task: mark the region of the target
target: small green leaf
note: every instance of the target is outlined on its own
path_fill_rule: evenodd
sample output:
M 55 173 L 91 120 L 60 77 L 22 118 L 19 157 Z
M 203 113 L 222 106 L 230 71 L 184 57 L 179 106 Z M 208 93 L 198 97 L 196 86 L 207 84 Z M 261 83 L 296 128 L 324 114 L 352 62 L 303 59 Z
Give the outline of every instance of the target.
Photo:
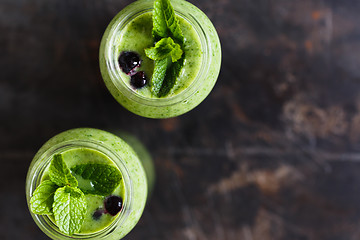
M 158 94 L 158 97 L 164 97 L 169 94 L 170 91 L 174 86 L 176 82 L 176 80 L 179 75 L 183 65 L 184 59 L 185 58 L 181 58 L 180 60 L 176 62 L 171 64 L 171 65 L 166 72 L 166 81 L 164 81 Z
M 151 79 L 150 84 L 150 89 L 152 93 L 153 94 L 158 97 L 164 97 L 169 94 L 169 93 L 174 86 L 176 82 L 176 80 L 180 73 L 184 62 L 184 57 L 180 58 L 179 60 L 175 62 L 170 62 L 169 57 L 164 59 L 155 61 L 155 65 L 154 72 Z
M 153 31 L 152 31 L 155 41 L 159 41 L 161 38 L 168 37 L 168 30 L 167 23 L 165 19 L 164 12 L 162 6 L 162 1 L 160 0 L 156 0 L 154 1 L 153 20 Z
M 112 193 L 115 189 L 121 182 L 122 176 L 120 172 L 116 167 L 110 166 L 106 164 L 83 164 L 74 166 L 71 170 L 75 175 L 80 177 L 86 180 L 90 180 L 93 187 L 91 190 L 87 189 L 81 189 L 86 193 L 94 194 L 99 195 L 106 196 Z
M 166 58 L 164 59 L 155 61 L 155 65 L 154 70 L 152 77 L 150 81 L 150 89 L 153 95 L 158 96 L 159 93 L 162 85 L 165 78 L 167 69 L 171 62 L 168 58 Z
M 175 44 L 175 46 L 172 51 L 171 54 L 172 62 L 175 62 L 179 60 L 182 56 L 183 52 L 179 44 Z
M 183 44 L 184 40 L 184 38 L 181 30 L 179 24 L 178 19 L 177 19 L 173 8 L 170 2 L 170 0 L 161 0 L 162 4 L 162 10 L 163 8 L 164 16 L 166 21 L 167 27 L 170 33 L 170 37 L 171 37 L 176 41 L 181 44 Z
M 58 185 L 58 186 L 62 186 L 69 185 L 73 187 L 77 187 L 78 183 L 75 177 L 71 175 L 70 171 L 66 165 L 61 154 L 55 154 L 49 168 L 49 174 L 51 181 Z
M 147 48 L 145 49 L 145 53 L 150 59 L 155 60 L 161 60 L 165 58 L 170 55 L 173 50 L 173 46 L 172 46 L 171 42 L 174 43 L 172 39 L 170 38 L 163 38 L 155 44 L 155 47 Z
M 35 190 L 30 200 L 30 207 L 32 212 L 36 214 L 44 215 L 45 214 L 51 214 L 53 213 L 52 209 L 53 207 L 52 206 L 54 201 L 54 197 L 55 191 L 59 188 L 56 184 L 49 180 L 46 180 L 41 183 Z
M 161 60 L 170 56 L 172 60 L 172 62 L 175 62 L 180 59 L 183 53 L 179 44 L 175 43 L 170 37 L 168 38 L 164 38 L 155 44 L 155 47 L 145 49 L 145 52 L 148 57 L 153 60 Z
M 86 198 L 84 194 L 80 189 L 73 187 L 66 186 L 56 190 L 54 197 L 53 210 L 56 223 L 60 231 L 68 235 L 72 235 L 79 232 L 82 225 L 84 221 L 87 208 L 87 203 Z
M 153 21 L 153 34 L 155 41 L 159 41 L 162 38 L 171 37 L 178 43 L 182 45 L 184 41 L 184 38 L 177 19 L 173 8 L 169 0 L 154 0 Z

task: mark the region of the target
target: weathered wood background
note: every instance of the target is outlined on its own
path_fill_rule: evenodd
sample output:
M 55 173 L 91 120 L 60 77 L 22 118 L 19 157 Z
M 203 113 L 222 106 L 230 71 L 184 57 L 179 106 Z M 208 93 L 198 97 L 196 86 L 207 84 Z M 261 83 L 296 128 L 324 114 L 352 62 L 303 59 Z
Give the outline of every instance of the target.
M 217 29 L 222 43 L 223 55 L 222 69 L 216 86 L 208 98 L 196 109 L 180 117 L 166 120 L 153 120 L 140 117 L 125 110 L 113 99 L 102 81 L 98 65 L 98 54 L 100 39 L 108 23 L 117 12 L 133 1 L 127 0 L 0 0 L 0 157 L 1 163 L 0 186 L 0 239 L 47 239 L 32 221 L 26 205 L 24 188 L 27 169 L 34 154 L 46 140 L 60 132 L 74 127 L 93 127 L 111 131 L 124 130 L 137 136 L 149 149 L 156 165 L 157 177 L 156 188 L 140 222 L 126 239 L 148 240 L 355 240 L 360 238 L 360 1 L 341 0 L 202 0 L 192 1 L 210 17 Z

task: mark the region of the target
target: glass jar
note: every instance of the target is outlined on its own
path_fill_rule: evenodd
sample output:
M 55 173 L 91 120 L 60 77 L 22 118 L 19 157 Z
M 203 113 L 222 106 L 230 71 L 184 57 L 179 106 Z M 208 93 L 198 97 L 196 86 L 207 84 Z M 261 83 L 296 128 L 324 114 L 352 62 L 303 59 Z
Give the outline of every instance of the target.
M 30 212 L 34 220 L 41 230 L 52 239 L 58 239 L 62 240 L 71 239 L 95 239 L 118 240 L 122 238 L 131 231 L 141 217 L 146 201 L 148 192 L 147 177 L 145 170 L 140 160 L 134 150 L 128 144 L 118 137 L 110 133 L 98 129 L 82 128 L 65 131 L 59 134 L 49 140 L 42 146 L 33 159 L 29 168 L 26 180 L 26 196 L 28 206 L 30 210 L 30 199 L 36 188 L 41 182 L 45 171 L 49 165 L 54 155 L 75 149 L 88 149 L 99 153 L 105 156 L 118 168 L 122 175 L 125 191 L 122 210 L 110 224 L 101 230 L 93 233 L 77 234 L 70 236 L 61 233 L 52 219 L 47 215 L 38 215 Z
M 129 80 L 122 76 L 120 68 L 118 64 L 119 53 L 117 44 L 118 40 L 126 26 L 134 19 L 143 14 L 152 12 L 153 8 L 153 0 L 138 0 L 126 7 L 115 16 L 108 26 L 105 32 L 101 42 L 99 58 L 102 76 L 107 87 L 115 99 L 123 106 L 130 111 L 141 116 L 152 118 L 169 118 L 183 114 L 194 108 L 204 100 L 213 88 L 219 74 L 221 62 L 221 48 L 219 39 L 216 31 L 213 25 L 207 16 L 200 10 L 190 3 L 184 0 L 172 0 L 171 3 L 177 16 L 188 22 L 195 31 L 200 41 L 202 53 L 200 67 L 196 74 L 193 81 L 183 90 L 176 94 L 166 97 L 159 98 L 155 97 L 147 97 L 140 94 L 125 82 Z

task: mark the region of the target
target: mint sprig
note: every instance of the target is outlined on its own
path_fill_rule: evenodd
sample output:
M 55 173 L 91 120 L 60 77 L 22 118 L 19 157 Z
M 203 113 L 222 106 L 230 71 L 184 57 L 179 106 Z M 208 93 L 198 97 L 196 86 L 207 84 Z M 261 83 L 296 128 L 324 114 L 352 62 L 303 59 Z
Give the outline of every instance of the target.
M 49 215 L 53 214 L 53 207 L 54 197 L 55 191 L 59 188 L 56 184 L 49 180 L 45 180 L 47 181 L 42 182 L 35 190 L 32 197 L 31 196 L 30 203 L 31 211 L 36 214 L 45 215 L 45 214 Z
M 115 167 L 105 164 L 83 164 L 74 166 L 71 170 L 76 176 L 78 175 L 82 178 L 86 180 L 91 180 L 92 189 L 80 189 L 85 193 L 89 194 L 93 194 L 105 196 L 110 195 L 121 182 L 122 176 L 119 170 Z
M 169 0 L 154 0 L 153 23 L 153 34 L 155 41 L 159 41 L 162 38 L 170 37 L 177 41 L 179 44 L 183 44 L 184 38 L 177 19 L 173 8 Z
M 168 63 L 172 60 L 167 59 L 169 58 L 163 58 L 165 59 L 155 61 L 155 65 L 154 70 L 150 83 L 150 89 L 153 95 L 159 96 L 159 93 L 161 89 L 166 75 L 167 69 L 170 64 Z
M 167 81 L 163 81 L 163 83 L 158 94 L 159 97 L 164 97 L 168 94 L 175 84 L 176 82 L 176 80 L 179 75 L 183 65 L 184 59 L 184 57 L 181 58 L 181 59 L 174 63 L 167 69 L 166 73 L 166 77 Z
M 70 171 L 66 165 L 61 154 L 55 154 L 53 158 L 52 163 L 51 161 L 49 172 L 49 176 L 52 182 L 54 182 L 56 185 L 61 186 L 69 185 L 73 187 L 77 187 L 78 183 L 76 179 L 70 172 Z
M 45 180 L 36 188 L 30 200 L 30 208 L 33 213 L 41 215 L 54 215 L 56 223 L 60 231 L 69 235 L 79 232 L 84 219 L 87 207 L 87 202 L 84 194 L 78 187 L 78 182 L 74 176 L 70 172 L 70 171 L 66 165 L 61 154 L 55 154 L 51 162 L 49 169 L 49 174 L 50 180 Z
M 146 49 L 145 50 L 146 55 L 151 59 L 155 60 L 154 72 L 150 84 L 151 88 L 150 89 L 153 94 L 159 97 L 163 97 L 168 94 L 176 83 L 176 79 L 179 75 L 182 67 L 184 63 L 183 58 L 183 51 L 184 37 L 180 28 L 179 22 L 176 16 L 173 8 L 169 0 L 155 0 L 153 10 L 153 29 L 152 33 L 155 40 L 157 42 L 154 47 Z M 167 60 L 169 57 L 171 61 Z
M 145 52 L 148 57 L 153 60 L 161 60 L 168 57 L 171 57 L 172 62 L 174 62 L 178 61 L 181 57 L 183 53 L 183 52 L 179 44 L 175 43 L 172 38 L 168 37 L 169 38 L 163 38 L 159 41 L 156 43 L 154 47 L 145 49 Z
M 159 41 L 162 38 L 168 37 L 168 28 L 167 23 L 163 9 L 163 1 L 159 0 L 155 0 L 154 2 L 153 17 L 153 28 L 152 33 L 155 40 L 155 41 Z
M 68 186 L 57 189 L 54 196 L 54 200 L 53 209 L 55 220 L 61 232 L 69 235 L 73 235 L 75 233 L 79 232 L 82 225 L 84 221 L 87 208 L 87 202 L 84 194 L 79 188 Z

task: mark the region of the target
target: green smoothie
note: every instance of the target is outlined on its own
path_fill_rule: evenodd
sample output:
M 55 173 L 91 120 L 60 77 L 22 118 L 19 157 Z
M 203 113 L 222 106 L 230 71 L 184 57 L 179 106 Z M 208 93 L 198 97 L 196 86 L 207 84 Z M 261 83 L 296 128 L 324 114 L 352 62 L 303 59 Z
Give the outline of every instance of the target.
M 139 69 L 144 71 L 148 79 L 152 77 L 154 66 L 154 61 L 148 58 L 145 54 L 144 49 L 152 47 L 154 44 L 154 39 L 152 36 L 152 27 L 153 23 L 152 18 L 152 13 L 148 12 L 137 17 L 128 24 L 126 26 L 119 37 L 117 44 L 116 42 L 118 57 L 122 51 L 132 51 L 138 53 L 143 61 Z M 175 85 L 166 97 L 169 98 L 178 94 L 189 87 L 196 77 L 200 69 L 202 61 L 202 48 L 199 37 L 193 27 L 183 17 L 178 17 L 180 27 L 184 36 L 184 51 L 185 63 L 180 75 L 177 79 Z M 145 87 L 138 89 L 133 89 L 139 94 L 148 98 L 158 98 L 152 94 L 150 90 L 149 83 Z M 121 77 L 130 88 L 130 76 L 120 70 Z
M 94 233 L 99 231 L 105 228 L 111 224 L 117 216 L 113 216 L 109 214 L 100 214 L 97 218 L 93 215 L 104 210 L 104 202 L 107 196 L 103 196 L 91 194 L 86 194 L 87 206 L 87 210 L 84 222 L 78 234 L 85 234 Z M 71 169 L 81 164 L 105 164 L 116 168 L 116 166 L 107 156 L 100 152 L 87 148 L 79 148 L 77 149 L 73 149 L 62 152 L 63 159 L 69 169 Z M 92 191 L 93 187 L 91 181 L 83 178 L 75 173 L 71 172 L 76 178 L 79 184 L 79 188 L 85 190 Z M 124 201 L 125 195 L 125 186 L 122 178 L 119 185 L 114 191 L 113 190 L 112 195 L 120 196 Z M 47 168 L 44 173 L 42 180 L 42 182 L 50 179 L 48 174 L 49 168 Z M 50 216 L 52 220 L 56 223 L 52 216 Z
M 157 79 L 160 74 L 156 71 L 158 61 L 146 54 L 146 49 L 155 48 L 162 39 L 154 39 L 154 31 L 155 25 L 153 20 L 155 8 L 153 0 L 139 0 L 129 5 L 117 14 L 108 26 L 102 38 L 99 56 L 101 73 L 105 83 L 110 92 L 117 101 L 128 110 L 141 116 L 152 118 L 169 118 L 183 114 L 194 108 L 204 100 L 215 85 L 220 70 L 221 60 L 221 46 L 216 30 L 207 16 L 200 10 L 192 4 L 184 0 L 171 0 L 170 2 L 174 10 L 174 14 L 183 35 L 183 42 L 179 42 L 176 37 L 172 37 L 175 43 L 180 45 L 182 50 L 181 58 L 172 63 L 181 62 L 181 67 L 177 74 L 174 82 L 165 94 L 156 94 L 153 90 L 154 86 L 153 79 Z M 122 53 L 137 53 L 140 57 L 141 64 L 129 72 L 121 65 Z M 144 73 L 141 84 L 134 84 L 134 76 L 140 72 Z M 164 82 L 169 82 L 169 75 L 167 71 Z
M 152 186 L 154 175 L 150 157 L 145 155 L 141 151 L 139 155 L 131 146 L 118 136 L 101 130 L 88 128 L 81 128 L 66 131 L 55 136 L 45 143 L 36 154 L 29 168 L 26 184 L 26 195 L 29 209 L 36 209 L 32 199 L 37 196 L 39 186 L 49 184 L 50 188 L 54 188 L 55 195 L 50 193 L 46 199 L 54 198 L 52 205 L 54 214 L 45 214 L 30 212 L 36 223 L 44 233 L 53 239 L 95 239 L 118 240 L 122 238 L 132 230 L 141 217 L 148 196 L 148 180 Z M 77 207 L 82 205 L 77 202 L 69 215 L 79 212 L 83 212 L 81 228 L 73 234 L 65 234 L 58 225 L 55 214 L 58 189 L 65 188 L 65 192 L 71 188 L 83 193 L 86 209 L 79 211 Z M 60 155 L 67 171 L 66 184 L 62 186 L 54 180 L 54 169 L 64 169 L 54 162 Z M 109 199 L 121 199 L 121 207 L 115 212 L 105 205 Z M 113 181 L 117 182 L 114 188 L 105 188 L 106 193 L 100 191 L 100 187 L 109 185 L 107 181 Z M 145 169 L 139 156 L 146 156 Z M 91 174 L 85 169 L 90 166 L 94 169 Z M 70 222 L 80 220 L 76 218 L 70 218 Z M 93 172 L 99 173 L 97 178 L 94 178 Z M 71 205 L 72 197 L 67 204 Z

